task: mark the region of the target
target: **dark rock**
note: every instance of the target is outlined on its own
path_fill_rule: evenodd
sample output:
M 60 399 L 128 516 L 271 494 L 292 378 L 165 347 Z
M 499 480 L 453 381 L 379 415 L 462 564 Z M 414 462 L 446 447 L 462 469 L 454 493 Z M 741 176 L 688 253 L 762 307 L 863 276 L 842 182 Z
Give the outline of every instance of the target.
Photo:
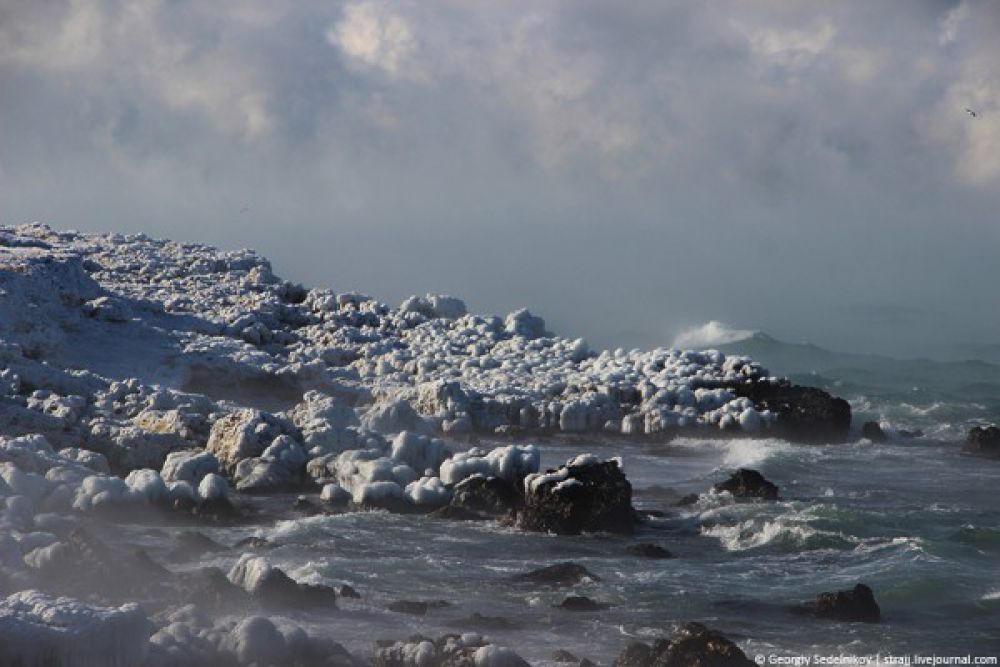
M 472 630 L 485 631 L 503 631 L 520 629 L 522 625 L 503 617 L 482 615 L 476 612 L 469 617 L 452 621 L 448 625 L 459 628 Z
M 649 667 L 652 663 L 652 649 L 649 645 L 639 642 L 634 642 L 629 644 L 613 663 L 613 667 Z
M 329 586 L 298 583 L 281 570 L 277 568 L 271 568 L 262 578 L 254 594 L 265 606 L 273 608 L 302 608 L 335 607 L 336 599 L 336 591 Z
M 581 582 L 587 579 L 594 581 L 600 581 L 599 577 L 590 572 L 582 566 L 571 562 L 564 562 L 514 576 L 512 581 L 539 584 L 556 587 L 570 586 Z
M 486 517 L 475 512 L 455 505 L 448 505 L 431 512 L 428 516 L 433 518 L 445 520 L 467 521 L 484 520 Z
M 923 437 L 924 433 L 921 429 L 909 430 L 903 429 L 899 429 L 897 432 L 901 438 L 914 438 Z
M 868 439 L 874 443 L 881 443 L 886 442 L 888 438 L 882 429 L 879 423 L 875 421 L 866 421 L 862 427 L 862 437 Z
M 872 591 L 868 586 L 859 583 L 853 589 L 832 593 L 833 592 L 821 593 L 816 599 L 814 612 L 817 617 L 822 618 L 841 621 L 875 623 L 880 622 L 880 609 L 875 599 Z
M 680 507 L 692 506 L 698 502 L 700 496 L 696 493 L 692 493 L 684 496 L 675 503 L 675 506 Z
M 450 506 L 474 512 L 495 515 L 505 514 L 523 505 L 523 499 L 517 487 L 513 482 L 497 477 L 491 477 L 487 478 L 480 475 L 475 475 L 459 482 L 454 488 Z
M 428 609 L 428 603 L 420 601 L 400 600 L 392 602 L 388 606 L 388 610 L 395 612 L 421 616 L 425 615 Z
M 553 652 L 552 659 L 554 662 L 567 663 L 579 663 L 580 661 L 577 657 L 568 651 L 560 649 Z
M 609 608 L 609 605 L 597 602 L 585 596 L 568 596 L 559 604 L 554 606 L 568 611 L 583 612 L 599 611 Z
M 851 409 L 847 401 L 835 397 L 817 388 L 792 385 L 785 382 L 762 381 L 736 384 L 727 387 L 739 397 L 746 397 L 753 401 L 758 410 L 769 410 L 778 417 L 771 430 L 789 439 L 806 442 L 831 441 L 843 441 L 848 437 L 851 423 Z
M 652 647 L 641 643 L 630 644 L 614 662 L 614 667 L 749 667 L 755 664 L 750 661 L 738 646 L 720 633 L 698 623 L 688 623 L 672 638 L 657 641 Z
M 584 657 L 579 663 L 579 667 L 597 667 L 597 665 L 588 659 Z
M 728 491 L 736 498 L 759 498 L 767 500 L 778 500 L 778 487 L 764 478 L 758 471 L 741 468 L 726 481 L 713 486 L 716 492 Z
M 674 555 L 668 550 L 658 545 L 647 543 L 642 543 L 628 546 L 625 553 L 636 557 L 652 559 L 667 559 L 674 558 Z
M 584 532 L 609 532 L 623 534 L 631 534 L 637 522 L 637 516 L 631 502 L 633 489 L 616 461 L 607 461 L 565 466 L 554 472 L 565 472 L 565 480 L 551 480 L 531 485 L 531 491 L 526 495 L 525 506 L 516 513 L 515 523 L 520 529 L 568 535 L 575 535 Z M 572 479 L 579 483 L 566 485 L 563 481 Z
M 354 588 L 347 584 L 343 584 L 338 590 L 339 597 L 345 598 L 360 599 L 361 596 Z
M 967 437 L 966 450 L 973 453 L 986 455 L 993 457 L 1000 457 L 1000 427 L 991 425 L 987 427 L 973 427 L 969 432 Z

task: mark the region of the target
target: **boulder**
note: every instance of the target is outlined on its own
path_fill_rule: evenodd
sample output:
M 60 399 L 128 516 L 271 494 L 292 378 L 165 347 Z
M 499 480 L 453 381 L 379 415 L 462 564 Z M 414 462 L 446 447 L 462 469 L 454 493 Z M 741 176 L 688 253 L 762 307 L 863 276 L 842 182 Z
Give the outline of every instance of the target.
M 505 514 L 523 504 L 523 499 L 516 486 L 512 481 L 496 477 L 486 477 L 482 475 L 475 475 L 463 480 L 454 487 L 451 502 L 451 506 L 475 512 L 479 512 L 491 515 L 498 515 Z
M 480 636 L 471 633 L 462 635 L 450 634 L 435 640 L 417 635 L 405 641 L 377 641 L 375 647 L 373 661 L 373 667 L 493 667 L 530 667 L 528 663 L 510 649 L 485 642 Z
M 335 590 L 327 586 L 298 583 L 277 567 L 272 566 L 265 558 L 249 554 L 243 554 L 230 571 L 227 577 L 231 582 L 247 591 L 251 596 L 259 600 L 266 606 L 274 608 L 335 607 L 336 595 Z
M 609 605 L 597 602 L 585 596 L 568 596 L 559 604 L 554 606 L 568 611 L 581 612 L 589 612 L 607 609 Z
M 675 556 L 668 550 L 658 545 L 647 543 L 640 543 L 626 547 L 626 554 L 640 558 L 655 559 L 670 559 Z
M 795 441 L 812 442 L 841 442 L 848 437 L 851 421 L 851 410 L 848 402 L 817 388 L 794 385 L 784 382 L 773 382 L 761 380 L 727 386 L 736 396 L 750 398 L 758 411 L 768 410 L 777 417 L 771 432 Z
M 659 640 L 652 646 L 637 642 L 630 644 L 614 662 L 614 667 L 693 667 L 752 667 L 754 664 L 736 644 L 718 632 L 698 623 L 687 623 L 672 638 Z
M 987 427 L 973 427 L 968 434 L 966 444 L 966 450 L 973 453 L 986 455 L 993 457 L 1000 457 L 1000 427 L 991 425 Z
M 867 439 L 875 443 L 882 443 L 887 441 L 887 437 L 878 421 L 867 421 L 862 426 L 862 437 Z
M 631 503 L 632 489 L 617 460 L 601 462 L 594 457 L 585 455 L 572 460 L 562 467 L 545 473 L 529 475 L 524 481 L 525 505 L 516 512 L 515 524 L 521 529 L 571 535 L 587 532 L 607 532 L 628 534 L 633 531 L 637 521 L 637 515 Z
M 727 491 L 737 498 L 758 498 L 768 500 L 777 500 L 779 490 L 777 486 L 765 479 L 763 475 L 757 471 L 741 468 L 724 482 L 714 485 L 714 492 L 720 492 Z
M 514 576 L 513 581 L 517 582 L 539 584 L 555 587 L 571 586 L 587 580 L 594 581 L 600 581 L 599 577 L 580 565 L 570 562 L 563 562 Z
M 866 585 L 858 583 L 853 589 L 836 592 L 821 593 L 815 601 L 814 612 L 817 617 L 832 620 L 855 622 L 878 623 L 881 617 L 880 609 L 874 597 L 872 590 Z

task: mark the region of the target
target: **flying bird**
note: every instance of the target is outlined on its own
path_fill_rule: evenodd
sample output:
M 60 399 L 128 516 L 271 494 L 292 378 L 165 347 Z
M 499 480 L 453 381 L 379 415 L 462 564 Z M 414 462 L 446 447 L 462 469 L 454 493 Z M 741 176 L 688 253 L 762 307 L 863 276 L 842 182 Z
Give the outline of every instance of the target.
M 239 213 L 242 214 L 248 211 L 249 210 L 247 207 L 243 207 L 240 211 Z
M 977 117 L 977 113 L 973 110 L 969 108 L 964 109 L 971 117 L 975 118 Z

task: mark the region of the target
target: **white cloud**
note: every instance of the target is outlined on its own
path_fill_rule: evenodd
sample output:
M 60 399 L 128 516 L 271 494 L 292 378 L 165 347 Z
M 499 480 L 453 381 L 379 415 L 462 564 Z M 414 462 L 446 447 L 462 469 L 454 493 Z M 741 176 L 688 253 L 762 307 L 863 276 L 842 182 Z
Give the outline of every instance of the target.
M 372 2 L 350 4 L 345 8 L 342 18 L 327 30 L 326 39 L 332 45 L 337 47 L 346 55 L 364 65 L 380 69 L 394 77 L 403 77 L 419 80 L 425 77 L 414 61 L 417 50 L 417 41 L 410 25 L 402 16 L 389 10 L 386 6 Z

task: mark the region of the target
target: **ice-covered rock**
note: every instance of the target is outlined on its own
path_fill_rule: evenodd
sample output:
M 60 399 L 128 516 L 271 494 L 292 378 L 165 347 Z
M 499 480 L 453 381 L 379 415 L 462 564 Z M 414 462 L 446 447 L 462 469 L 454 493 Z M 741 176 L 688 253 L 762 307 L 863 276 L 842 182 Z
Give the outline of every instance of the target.
M 446 484 L 457 484 L 466 478 L 476 474 L 488 477 L 496 477 L 513 482 L 538 471 L 540 463 L 540 451 L 535 445 L 509 445 L 496 448 L 489 452 L 476 448 L 456 454 L 442 463 L 440 467 L 440 476 Z
M 241 460 L 260 456 L 279 436 L 296 433 L 293 425 L 271 414 L 253 409 L 242 409 L 221 418 L 212 425 L 209 439 L 206 446 L 208 452 L 215 455 L 226 469 L 232 471 Z
M 617 459 L 603 462 L 590 455 L 583 455 L 570 460 L 562 467 L 542 473 L 529 474 L 524 480 L 524 506 L 517 511 L 516 522 L 521 529 L 567 534 L 578 534 L 582 532 L 600 532 L 631 533 L 636 523 L 636 514 L 631 502 L 631 485 L 626 478 Z
M 211 453 L 201 450 L 184 450 L 168 454 L 161 470 L 161 476 L 166 482 L 184 481 L 197 486 L 206 475 L 220 472 L 220 464 L 218 459 Z
M 148 650 L 148 640 L 152 625 L 137 605 L 129 604 L 118 607 L 95 607 L 67 597 L 53 597 L 34 590 L 27 590 L 11 595 L 0 602 L 0 663 L 22 667 L 129 667 L 142 664 Z
M 311 607 L 315 606 L 330 607 L 335 605 L 336 593 L 331 587 L 299 583 L 295 581 L 279 568 L 273 566 L 263 557 L 246 553 L 238 559 L 227 576 L 230 581 L 267 605 L 274 607 Z

